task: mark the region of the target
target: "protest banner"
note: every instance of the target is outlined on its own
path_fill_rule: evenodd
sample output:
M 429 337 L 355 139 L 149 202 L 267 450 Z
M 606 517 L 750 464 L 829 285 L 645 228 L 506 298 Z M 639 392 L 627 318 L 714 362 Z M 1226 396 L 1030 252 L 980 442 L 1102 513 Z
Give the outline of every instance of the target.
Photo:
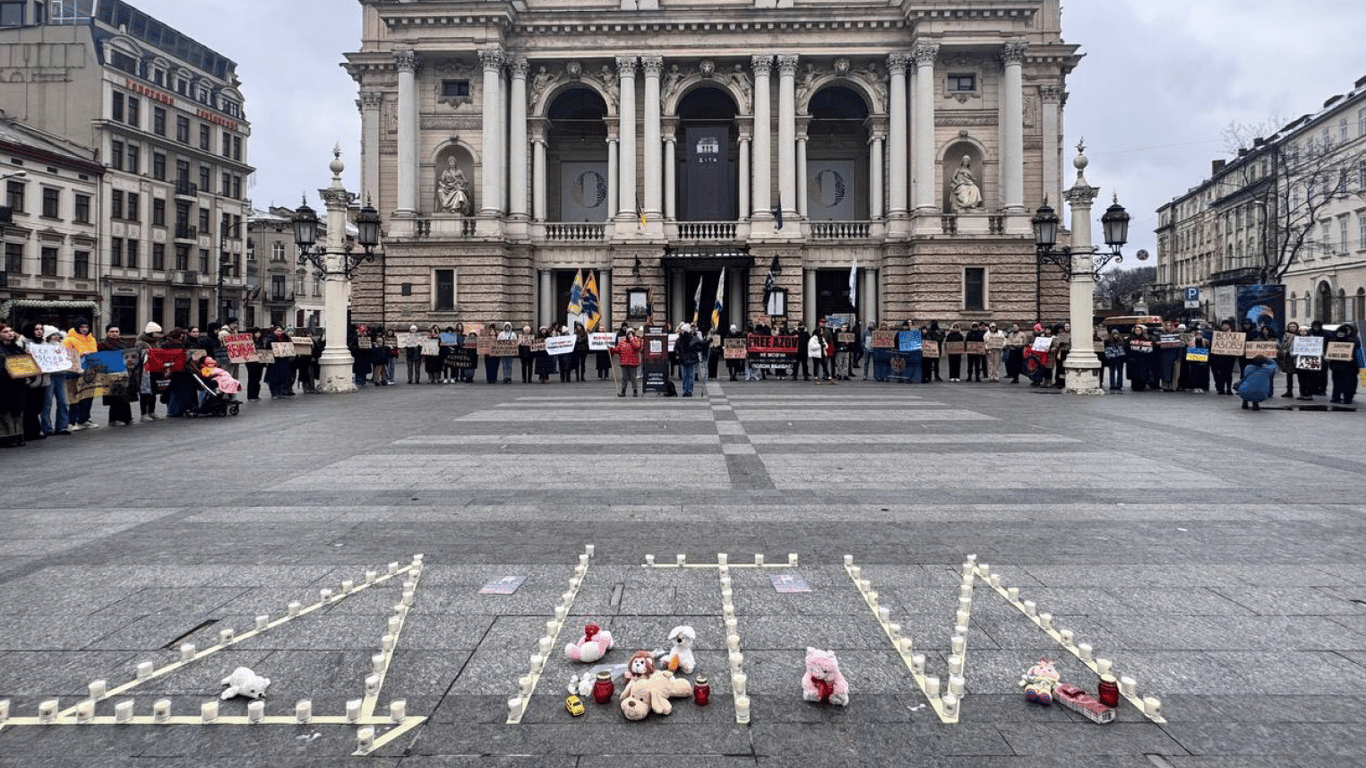
M 37 363 L 42 374 L 65 372 L 72 369 L 72 361 L 67 348 L 61 345 L 39 344 L 32 344 L 27 348 Z
M 897 342 L 897 332 L 888 330 L 874 330 L 871 335 L 872 348 L 877 349 L 894 349 Z
M 615 344 L 615 333 L 609 332 L 593 332 L 588 335 L 589 343 L 589 349 L 592 351 L 603 351 L 608 349 Z
M 490 350 L 489 355 L 497 357 L 516 357 L 518 354 L 518 344 L 516 339 L 492 339 L 490 346 Z
M 68 401 L 73 403 L 104 396 L 110 392 L 117 378 L 127 379 L 127 371 L 122 350 L 88 353 L 81 357 L 82 374 L 66 379 Z
M 841 332 L 836 334 L 837 342 L 841 343 L 850 344 L 855 342 L 856 338 L 855 334 L 850 332 Z
M 1209 356 L 1209 350 L 1204 348 L 1196 348 L 1188 347 L 1185 358 L 1187 362 L 1196 363 L 1207 363 Z
M 289 339 L 294 346 L 295 352 L 295 356 L 310 356 L 312 353 L 313 341 L 310 337 L 296 336 Z
M 925 344 L 921 331 L 917 330 L 908 330 L 897 333 L 897 351 L 905 353 L 910 352 L 923 351 Z
M 1259 355 L 1263 356 L 1270 360 L 1276 359 L 1278 351 L 1278 345 L 1276 341 L 1246 341 L 1244 348 L 1244 358 L 1251 359 Z
M 147 350 L 148 357 L 146 369 L 152 373 L 161 374 L 169 372 L 176 372 L 184 370 L 186 359 L 186 349 L 151 349 Z
M 477 357 L 476 350 L 468 347 L 455 347 L 450 349 L 449 353 L 445 360 L 446 367 L 462 370 L 471 370 L 477 368 Z
M 965 341 L 966 354 L 971 355 L 985 355 L 986 351 L 986 341 Z
M 1324 349 L 1324 338 L 1318 336 L 1298 335 L 1293 338 L 1291 350 L 1292 356 L 1322 357 Z
M 922 353 L 924 358 L 929 359 L 937 359 L 941 357 L 939 341 L 926 339 L 922 343 Z M 917 330 L 911 333 L 919 333 Z
M 789 370 L 796 364 L 798 351 L 798 337 L 794 335 L 773 336 L 756 334 L 747 336 L 747 355 L 751 368 L 770 371 Z
M 1234 356 L 1243 356 L 1246 340 L 1245 333 L 1229 331 L 1214 331 L 1210 351 L 1212 355 Z
M 1327 351 L 1324 356 L 1326 360 L 1335 361 L 1349 361 L 1353 359 L 1353 355 L 1354 345 L 1350 342 L 1334 342 L 1330 341 L 1327 345 Z
M 233 363 L 246 363 L 257 362 L 258 358 L 252 334 L 247 333 L 231 334 L 224 337 L 224 344 L 228 353 L 228 362 Z
M 1006 339 L 1004 335 L 996 334 L 988 334 L 985 338 L 985 345 L 988 350 L 1000 350 L 1004 348 Z
M 554 336 L 545 338 L 545 351 L 551 355 L 561 355 L 573 352 L 576 341 L 575 335 L 569 334 L 570 335 Z
M 277 359 L 283 357 L 295 357 L 295 348 L 293 342 L 280 342 L 276 341 L 271 343 L 272 352 Z
M 945 341 L 943 345 L 943 355 L 962 355 L 966 353 L 965 342 L 961 341 Z
M 747 355 L 747 341 L 743 338 L 732 337 L 724 339 L 724 359 L 730 360 L 735 359 L 744 360 Z
M 422 340 L 421 347 L 421 354 L 424 356 L 437 357 L 440 353 L 440 343 L 438 338 L 427 338 Z
M 1046 353 L 1050 350 L 1053 341 L 1053 337 L 1041 336 L 1036 338 L 1035 338 L 1032 344 L 1032 348 L 1035 352 Z

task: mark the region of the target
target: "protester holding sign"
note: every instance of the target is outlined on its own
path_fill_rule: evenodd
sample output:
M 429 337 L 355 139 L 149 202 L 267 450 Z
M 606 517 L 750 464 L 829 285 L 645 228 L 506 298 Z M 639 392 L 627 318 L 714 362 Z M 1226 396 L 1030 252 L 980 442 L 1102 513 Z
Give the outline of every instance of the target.
M 1106 367 L 1109 371 L 1109 391 L 1123 393 L 1123 375 L 1127 353 L 1123 336 L 1117 328 L 1112 328 L 1104 341 L 1103 352 Z
M 1352 404 L 1357 388 L 1362 348 L 1353 325 L 1340 325 L 1334 332 L 1328 344 L 1329 349 L 1326 356 L 1330 370 L 1332 383 L 1331 402 L 1346 405 Z
M 103 403 L 108 406 L 108 423 L 112 426 L 119 424 L 130 426 L 132 422 L 130 399 L 137 399 L 137 386 L 131 382 L 140 381 L 141 365 L 135 367 L 129 366 L 121 381 L 115 383 L 103 398 Z M 116 325 L 110 324 L 105 331 L 105 338 L 97 344 L 100 351 L 123 351 L 127 345 L 121 335 L 121 329 Z
M 1328 391 L 1328 369 L 1323 363 L 1322 355 L 1325 347 L 1326 338 L 1330 335 L 1323 327 L 1323 322 L 1319 320 L 1313 320 L 1310 325 L 1309 335 L 1319 339 L 1318 348 L 1320 352 L 1319 369 L 1311 378 L 1314 390 L 1309 394 L 1318 395 L 1326 395 Z
M 1132 329 L 1131 334 L 1126 343 L 1126 362 L 1131 389 L 1135 392 L 1141 392 L 1156 385 L 1156 350 L 1153 339 L 1149 336 L 1146 326 L 1137 323 Z
M 1312 401 L 1314 395 L 1318 393 L 1317 379 L 1322 366 L 1321 347 L 1323 339 L 1312 335 L 1310 329 L 1300 326 L 1296 335 L 1291 341 L 1290 355 L 1300 388 L 1300 394 L 1297 400 Z
M 1183 391 L 1193 391 L 1197 393 L 1205 393 L 1209 387 L 1209 342 L 1200 331 L 1197 329 L 1190 333 L 1178 382 L 1179 388 Z
M 619 338 L 617 345 L 611 348 L 611 352 L 619 356 L 619 365 L 622 372 L 622 377 L 619 387 L 618 397 L 624 397 L 627 383 L 631 383 L 632 397 L 638 397 L 638 389 L 637 374 L 641 362 L 642 340 L 637 337 L 634 329 L 627 328 L 625 335 Z
M 98 344 L 91 332 L 90 322 L 84 318 L 76 318 L 72 328 L 68 330 L 62 344 L 79 356 L 97 351 Z M 94 400 L 88 398 L 83 400 L 71 398 L 70 407 L 70 416 L 73 431 L 96 428 L 100 426 L 90 420 L 91 408 Z M 65 378 L 70 379 L 76 374 L 70 374 Z
M 1297 322 L 1290 321 L 1286 324 L 1284 333 L 1278 347 L 1278 367 L 1286 373 L 1286 389 L 1281 398 L 1294 398 L 1294 384 L 1296 372 L 1293 357 L 1291 350 L 1295 339 L 1299 335 L 1300 327 Z
M 36 363 L 27 355 L 24 342 L 19 336 L 15 328 L 8 323 L 0 321 L 0 353 L 5 359 L 5 364 L 0 369 L 0 445 L 21 446 L 25 444 L 23 416 L 30 386 L 18 363 L 19 359 L 25 359 L 36 368 Z
M 503 384 L 511 384 L 512 366 L 513 360 L 516 354 L 508 354 L 509 350 L 514 350 L 517 346 L 518 335 L 510 322 L 504 322 L 502 329 L 497 336 L 497 341 L 502 342 L 499 357 Z M 600 373 L 599 378 L 603 378 Z
M 1219 330 L 1214 333 L 1211 347 L 1210 366 L 1216 392 L 1221 395 L 1233 395 L 1232 385 L 1234 366 L 1242 357 L 1244 345 L 1246 340 L 1244 335 L 1233 330 L 1233 320 L 1223 320 Z

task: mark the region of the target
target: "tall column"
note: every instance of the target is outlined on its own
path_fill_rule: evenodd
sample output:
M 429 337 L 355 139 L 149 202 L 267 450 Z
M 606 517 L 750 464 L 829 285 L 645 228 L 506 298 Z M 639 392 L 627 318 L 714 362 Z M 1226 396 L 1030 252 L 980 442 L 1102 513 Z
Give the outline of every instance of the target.
M 869 218 L 876 220 L 884 218 L 883 172 L 884 164 L 884 146 L 885 136 L 881 126 L 872 125 L 870 133 L 869 175 Z
M 1039 88 L 1042 105 L 1041 112 L 1043 185 L 1042 194 L 1052 201 L 1062 200 L 1061 182 L 1062 132 L 1061 112 L 1066 96 L 1064 89 L 1060 86 L 1043 86 Z
M 938 44 L 918 44 L 912 53 L 916 63 L 915 101 L 913 109 L 914 135 L 912 140 L 914 160 L 914 202 L 917 216 L 930 217 L 934 223 L 924 222 L 924 226 L 933 229 L 940 227 L 936 199 L 935 136 L 934 67 L 939 49 Z
M 620 130 L 618 160 L 620 183 L 619 187 L 618 218 L 626 219 L 635 218 L 637 198 L 635 72 L 638 58 L 632 56 L 615 58 L 619 74 L 619 124 Z
M 771 193 L 772 175 L 771 134 L 772 128 L 770 110 L 771 99 L 770 84 L 770 75 L 773 59 L 772 55 L 756 55 L 751 58 L 754 74 L 754 104 L 753 108 L 754 124 L 753 158 L 751 180 L 753 192 L 752 217 L 758 219 L 772 219 Z
M 662 160 L 660 80 L 663 58 L 658 56 L 641 57 L 642 68 L 645 76 L 644 87 L 643 118 L 644 132 L 643 136 L 644 188 L 644 202 L 643 209 L 652 220 L 658 220 L 663 210 L 662 197 Z
M 671 221 L 677 219 L 676 200 L 677 181 L 676 176 L 676 137 L 677 123 L 672 120 L 663 129 L 664 156 L 663 165 L 663 171 L 664 219 Z M 739 167 L 744 168 L 744 164 L 742 160 Z M 745 187 L 742 182 L 741 189 Z
M 861 269 L 858 277 L 860 281 L 859 294 L 863 303 L 863 311 L 860 320 L 864 323 L 877 322 L 881 316 L 881 298 L 877 291 L 877 270 L 870 267 Z
M 417 155 L 418 133 L 416 84 L 417 58 L 413 50 L 400 50 L 393 53 L 398 75 L 398 120 L 397 203 L 396 216 L 411 216 L 416 213 L 418 160 Z
M 612 307 L 612 270 L 604 269 L 598 271 L 598 291 L 601 316 L 597 331 L 610 331 L 614 330 Z
M 361 91 L 359 102 L 362 118 L 362 161 L 361 188 L 364 201 L 373 201 L 379 207 L 379 183 L 381 120 L 380 111 L 383 101 L 383 93 L 379 91 Z
M 550 270 L 542 269 L 539 273 L 539 293 L 538 297 L 539 315 L 539 325 L 550 326 L 555 318 L 553 282 L 553 274 Z
M 780 77 L 779 90 L 779 112 L 778 116 L 779 132 L 778 171 L 779 177 L 780 203 L 785 217 L 795 216 L 798 212 L 796 181 L 797 165 L 795 155 L 796 150 L 795 129 L 795 74 L 798 63 L 798 55 L 778 55 Z
M 616 214 L 620 209 L 618 202 L 620 198 L 619 190 L 620 186 L 619 160 L 620 150 L 619 143 L 615 134 L 615 126 L 609 127 L 608 146 L 608 184 L 607 201 L 608 220 L 615 218 Z
M 318 389 L 324 393 L 342 393 L 355 391 L 351 357 L 346 345 L 348 321 L 347 316 L 349 282 L 344 263 L 349 257 L 346 249 L 345 234 L 348 207 L 357 197 L 343 188 L 341 176 L 345 166 L 340 159 L 341 149 L 339 144 L 333 149 L 334 158 L 329 167 L 334 176 L 328 188 L 318 191 L 326 205 L 327 225 L 324 268 L 323 272 L 325 300 L 325 348 L 320 356 Z
M 496 49 L 478 51 L 483 70 L 483 85 L 481 97 L 483 109 L 482 151 L 481 216 L 497 216 L 501 209 L 501 184 L 502 170 L 500 162 L 501 149 L 499 139 L 503 130 L 500 109 L 501 99 L 501 71 L 503 60 L 503 53 Z
M 802 319 L 809 329 L 816 329 L 816 310 L 816 273 L 814 269 L 803 269 Z
M 529 210 L 528 189 L 528 124 L 526 78 L 529 67 L 526 57 L 517 57 L 510 65 L 511 79 L 510 98 L 510 132 L 508 158 L 510 192 L 509 201 L 509 213 L 513 218 L 525 219 Z
M 903 52 L 891 54 L 888 59 L 890 75 L 889 118 L 888 130 L 889 180 L 888 191 L 889 209 L 887 213 L 889 218 L 904 218 L 907 214 L 907 105 L 906 100 L 907 84 L 905 76 L 910 56 Z
M 545 120 L 537 119 L 530 127 L 530 138 L 533 150 L 533 166 L 532 171 L 534 187 L 533 198 L 533 220 L 544 222 L 548 212 L 546 200 L 547 188 L 546 167 L 547 151 L 545 134 L 546 126 Z
M 738 215 L 741 220 L 749 220 L 751 215 L 750 201 L 751 197 L 751 186 L 748 182 L 748 177 L 751 159 L 751 136 L 742 127 L 738 141 L 739 154 L 738 163 L 740 180 L 738 191 Z
M 1004 68 L 1004 78 L 1002 87 L 1001 144 L 1001 192 L 1008 234 L 1025 234 L 1032 231 L 1024 203 L 1024 146 L 1023 139 L 1024 123 L 1022 66 L 1027 43 L 1023 41 L 1010 41 L 1005 44 L 1002 53 Z
M 796 135 L 796 189 L 795 194 L 797 211 L 800 217 L 804 218 L 808 217 L 807 183 L 808 185 L 807 154 L 808 139 L 807 130 L 807 119 L 803 118 L 797 128 Z
M 1078 154 L 1073 163 L 1077 170 L 1077 178 L 1072 187 L 1065 193 L 1071 212 L 1072 273 L 1069 288 L 1069 316 L 1074 351 L 1085 349 L 1087 354 L 1070 354 L 1066 362 L 1067 376 L 1066 392 L 1070 394 L 1102 395 L 1105 391 L 1101 388 L 1100 363 L 1096 355 L 1089 354 L 1092 329 L 1094 278 L 1092 271 L 1095 248 L 1092 243 L 1091 222 L 1092 205 L 1100 189 L 1090 186 L 1084 176 L 1084 171 L 1089 162 L 1084 153 L 1084 145 L 1078 144 Z

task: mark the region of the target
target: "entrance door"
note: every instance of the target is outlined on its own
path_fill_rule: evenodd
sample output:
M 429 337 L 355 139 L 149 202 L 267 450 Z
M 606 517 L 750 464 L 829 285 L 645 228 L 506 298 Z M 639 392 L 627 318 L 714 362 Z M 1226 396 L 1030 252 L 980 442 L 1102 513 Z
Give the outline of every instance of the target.
M 721 274 L 720 270 L 712 271 L 689 270 L 684 273 L 684 313 L 679 322 L 692 322 L 696 308 L 698 328 L 705 334 L 712 329 L 711 317 Z M 733 321 L 727 318 L 741 316 L 732 312 L 731 299 L 724 291 L 722 295 L 723 305 L 718 325 L 722 329 L 726 329 Z M 701 285 L 700 305 L 697 301 L 699 284 Z
M 732 178 L 729 154 L 729 127 L 724 125 L 712 126 L 689 126 L 684 128 L 685 146 L 683 175 L 684 187 L 679 213 L 680 221 L 735 221 L 738 203 Z

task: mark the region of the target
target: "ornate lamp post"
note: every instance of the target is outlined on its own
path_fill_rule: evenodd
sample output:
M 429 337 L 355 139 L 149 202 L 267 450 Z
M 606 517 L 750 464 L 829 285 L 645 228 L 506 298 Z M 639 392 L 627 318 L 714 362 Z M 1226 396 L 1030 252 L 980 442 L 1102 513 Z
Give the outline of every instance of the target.
M 300 249 L 299 264 L 313 264 L 322 273 L 325 285 L 325 347 L 320 359 L 319 391 L 326 393 L 353 392 L 356 388 L 352 371 L 352 359 L 347 347 L 348 315 L 347 285 L 353 272 L 362 260 L 373 260 L 375 247 L 379 242 L 380 216 L 368 203 L 357 216 L 358 242 L 364 249 L 364 254 L 352 254 L 353 246 L 345 240 L 347 208 L 358 196 L 343 189 L 341 177 L 344 165 L 340 159 L 341 149 L 339 144 L 334 147 L 334 158 L 329 167 L 333 174 L 330 186 L 319 191 L 327 211 L 327 238 L 325 246 L 316 249 L 318 219 L 315 212 L 303 202 L 292 219 L 296 243 Z
M 1076 182 L 1065 194 L 1071 210 L 1073 247 L 1055 248 L 1060 219 L 1046 201 L 1036 212 L 1031 221 L 1035 234 L 1037 256 L 1040 263 L 1049 263 L 1059 267 L 1070 282 L 1069 308 L 1072 342 L 1072 351 L 1066 363 L 1067 393 L 1102 395 L 1100 361 L 1092 352 L 1094 284 L 1101 270 L 1112 261 L 1122 261 L 1121 247 L 1126 243 L 1130 217 L 1116 199 L 1103 216 L 1102 222 L 1108 253 L 1098 251 L 1092 243 L 1090 215 L 1099 188 L 1091 187 L 1083 175 L 1089 161 L 1084 154 L 1084 142 L 1078 144 L 1078 154 L 1073 162 L 1078 171 Z

